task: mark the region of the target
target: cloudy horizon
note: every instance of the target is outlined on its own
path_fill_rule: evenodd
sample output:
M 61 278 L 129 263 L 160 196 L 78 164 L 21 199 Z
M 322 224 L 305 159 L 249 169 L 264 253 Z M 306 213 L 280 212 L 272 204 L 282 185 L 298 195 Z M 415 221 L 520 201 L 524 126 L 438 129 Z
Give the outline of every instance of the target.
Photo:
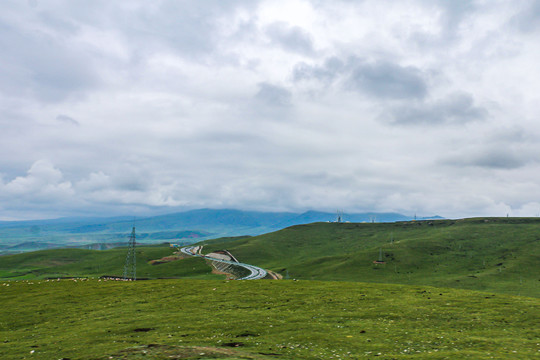
M 540 4 L 536 1 L 345 1 L 295 0 L 279 1 L 92 1 L 5 1 L 0 16 L 0 127 L 0 221 L 73 216 L 147 215 L 200 208 L 227 208 L 268 211 L 295 211 L 394 212 L 452 218 L 478 216 L 540 216 L 540 117 Z

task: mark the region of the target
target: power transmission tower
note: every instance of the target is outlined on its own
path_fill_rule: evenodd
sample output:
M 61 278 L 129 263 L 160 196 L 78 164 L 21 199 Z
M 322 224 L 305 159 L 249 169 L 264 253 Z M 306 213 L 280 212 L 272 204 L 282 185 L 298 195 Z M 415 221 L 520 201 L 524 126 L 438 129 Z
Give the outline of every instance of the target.
M 339 223 L 341 223 L 343 220 L 343 212 L 339 210 L 336 211 L 337 215 L 336 222 Z
M 128 247 L 128 251 L 124 268 L 123 279 L 126 280 L 136 280 L 136 242 L 135 227 L 133 227 L 129 240 Z

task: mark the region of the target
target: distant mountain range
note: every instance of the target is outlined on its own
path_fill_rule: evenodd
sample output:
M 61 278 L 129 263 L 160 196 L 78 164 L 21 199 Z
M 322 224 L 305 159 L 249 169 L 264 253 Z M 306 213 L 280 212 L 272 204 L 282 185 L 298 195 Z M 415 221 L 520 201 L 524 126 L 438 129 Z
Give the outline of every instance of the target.
M 61 247 L 107 248 L 111 246 L 126 243 L 132 227 L 136 226 L 137 241 L 147 244 L 169 242 L 189 244 L 207 239 L 230 236 L 249 235 L 257 235 L 296 225 L 317 222 L 331 222 L 337 220 L 337 215 L 332 213 L 312 211 L 302 213 L 282 212 L 263 212 L 222 209 L 201 209 L 143 218 L 123 217 L 99 218 L 64 218 L 48 220 L 16 221 L 0 222 L 0 254 L 19 252 Z M 413 220 L 413 217 L 395 213 L 363 213 L 347 214 L 339 214 L 343 222 L 392 222 Z M 431 219 L 442 219 L 438 216 L 418 218 L 418 220 Z

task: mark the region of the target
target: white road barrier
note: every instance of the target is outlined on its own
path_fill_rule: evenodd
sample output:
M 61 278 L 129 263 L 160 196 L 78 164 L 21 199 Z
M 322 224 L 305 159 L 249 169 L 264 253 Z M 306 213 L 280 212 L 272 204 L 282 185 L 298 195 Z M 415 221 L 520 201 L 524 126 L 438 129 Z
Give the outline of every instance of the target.
M 204 258 L 210 260 L 229 264 L 242 267 L 250 271 L 250 274 L 244 277 L 237 279 L 238 280 L 255 280 L 264 278 L 267 274 L 266 270 L 253 265 L 237 262 L 220 259 L 198 254 L 199 247 L 195 246 L 190 246 L 186 247 L 183 247 L 179 250 L 184 254 L 191 256 Z M 173 246 L 180 247 L 175 245 Z

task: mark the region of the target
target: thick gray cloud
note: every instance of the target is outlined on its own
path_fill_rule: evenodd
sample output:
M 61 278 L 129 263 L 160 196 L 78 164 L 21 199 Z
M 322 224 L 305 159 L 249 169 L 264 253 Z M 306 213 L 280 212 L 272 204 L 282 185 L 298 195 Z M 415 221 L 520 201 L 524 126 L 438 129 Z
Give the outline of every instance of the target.
M 384 61 L 372 63 L 361 63 L 354 67 L 349 82 L 351 88 L 362 90 L 371 95 L 378 98 L 412 99 L 425 97 L 427 93 L 427 86 L 418 68 L 410 66 L 402 66 Z
M 293 77 L 294 81 L 309 80 L 313 78 L 323 82 L 329 82 L 333 81 L 345 71 L 345 63 L 337 57 L 332 57 L 325 60 L 322 66 L 312 66 L 302 62 L 296 65 L 293 71 Z
M 498 149 L 494 148 L 492 149 L 484 149 L 474 153 L 471 155 L 467 154 L 457 158 L 447 161 L 448 165 L 459 166 L 457 167 L 469 166 L 492 169 L 514 169 L 522 167 L 529 161 L 528 156 L 516 152 L 512 149 Z
M 491 168 L 514 169 L 525 165 L 526 161 L 523 157 L 518 154 L 515 154 L 511 152 L 502 150 L 498 150 L 496 151 L 484 154 L 479 154 L 468 163 L 476 166 Z
M 4 1 L 0 15 L 0 176 L 0 220 L 73 215 L 141 214 L 204 207 L 227 207 L 267 210 L 395 211 L 451 217 L 477 215 L 530 215 L 540 207 L 537 175 L 540 170 L 539 79 L 538 7 L 534 1 L 522 0 L 510 3 L 375 0 L 322 2 L 317 0 L 204 1 L 121 2 L 48 0 L 20 1 Z
M 393 109 L 386 115 L 392 123 L 403 125 L 430 125 L 453 124 L 458 125 L 473 121 L 482 120 L 486 118 L 488 110 L 474 105 L 474 100 L 470 94 L 464 93 L 454 93 L 448 95 L 448 97 L 441 100 L 430 102 L 411 103 L 398 106 Z
M 291 105 L 291 92 L 286 89 L 285 88 L 267 83 L 259 83 L 259 89 L 256 95 L 256 99 L 269 106 L 285 107 Z
M 340 81 L 344 84 L 344 88 L 362 93 L 380 99 L 419 99 L 424 98 L 427 94 L 427 85 L 420 70 L 411 66 L 401 66 L 386 60 L 382 60 L 371 62 L 355 57 L 351 57 L 343 61 L 336 57 L 332 57 L 325 60 L 322 66 L 311 66 L 301 62 L 294 67 L 293 78 L 297 81 L 315 79 L 325 82 Z
M 273 42 L 284 48 L 286 50 L 310 55 L 314 52 L 312 39 L 306 31 L 297 26 L 291 26 L 283 22 L 277 22 L 268 26 L 266 32 Z

